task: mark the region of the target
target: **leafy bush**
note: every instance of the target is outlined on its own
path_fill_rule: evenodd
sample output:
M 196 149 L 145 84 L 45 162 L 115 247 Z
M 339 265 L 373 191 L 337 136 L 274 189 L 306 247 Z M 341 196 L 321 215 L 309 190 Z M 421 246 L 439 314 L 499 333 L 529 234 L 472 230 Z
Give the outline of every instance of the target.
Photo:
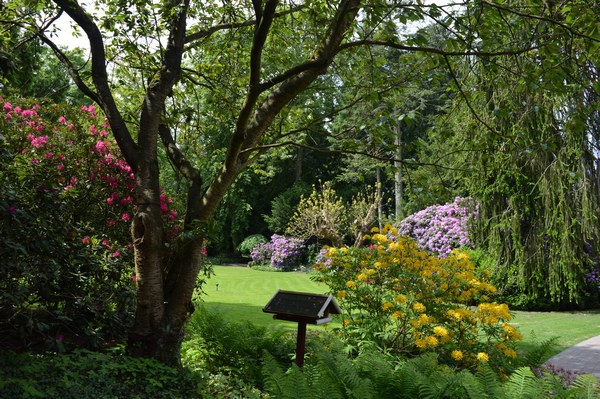
M 488 302 L 488 295 L 495 292 L 495 288 L 475 275 L 473 265 L 465 254 L 455 251 L 445 258 L 437 258 L 419 249 L 415 242 L 406 237 L 397 237 L 397 231 L 388 226 L 381 232 L 389 235 L 376 233 L 371 237 L 372 243 L 369 248 L 329 248 L 314 267 L 318 273 L 313 278 L 326 284 L 331 292 L 335 294 L 343 310 L 343 322 L 342 335 L 352 347 L 356 348 L 372 342 L 382 349 L 402 353 L 437 352 L 443 362 L 462 368 L 473 367 L 480 363 L 489 363 L 497 370 L 506 372 L 514 367 L 516 355 L 514 341 L 521 339 L 521 334 L 509 323 L 511 316 L 507 305 Z
M 267 243 L 261 243 L 254 247 L 251 254 L 253 265 L 263 265 L 267 263 L 276 270 L 291 270 L 300 265 L 304 254 L 305 248 L 302 240 L 298 238 L 282 236 L 275 234 L 271 237 L 271 241 Z
M 134 211 L 134 174 L 122 158 L 111 136 L 110 128 L 93 106 L 85 106 L 79 109 L 23 100 L 20 106 L 7 102 L 2 105 L 0 152 L 0 234 L 0 320 L 1 345 L 12 346 L 46 344 L 61 350 L 72 345 L 97 345 L 124 337 L 132 317 L 135 283 L 129 228 L 129 222 Z M 177 232 L 176 221 L 177 213 L 170 208 L 171 199 L 164 193 L 161 197 L 161 209 L 170 229 L 166 235 L 174 236 Z
M 237 249 L 243 256 L 247 257 L 251 256 L 252 250 L 260 244 L 264 244 L 268 241 L 263 235 L 259 234 L 255 234 L 245 238 L 239 245 Z
M 471 200 L 459 197 L 456 197 L 453 203 L 431 206 L 405 218 L 400 224 L 398 228 L 399 234 L 408 236 L 414 239 L 419 247 L 437 255 L 446 256 L 454 249 L 470 245 L 469 230 L 469 224 L 477 214 L 473 209 Z
M 77 350 L 71 354 L 15 354 L 5 351 L 0 357 L 0 397 L 17 399 L 21 398 L 102 399 L 125 398 L 133 399 L 150 398 L 158 399 L 187 398 L 197 398 L 195 377 L 191 372 L 168 367 L 154 360 L 135 358 L 118 355 Z
M 231 375 L 246 383 L 261 387 L 263 382 L 261 370 L 264 353 L 269 353 L 283 365 L 290 366 L 295 342 L 286 335 L 287 331 L 283 329 L 269 329 L 255 325 L 248 321 L 240 322 L 227 322 L 218 312 L 211 312 L 200 307 L 193 314 L 186 327 L 187 339 L 183 344 L 182 352 L 182 360 L 184 365 L 192 370 L 208 372 L 214 375 L 222 374 Z

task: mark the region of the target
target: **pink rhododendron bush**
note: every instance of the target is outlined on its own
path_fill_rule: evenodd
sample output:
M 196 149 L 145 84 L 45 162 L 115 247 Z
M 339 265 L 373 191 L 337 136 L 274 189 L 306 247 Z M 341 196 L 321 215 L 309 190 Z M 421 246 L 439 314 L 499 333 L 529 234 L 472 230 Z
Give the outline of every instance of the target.
M 49 344 L 60 349 L 67 345 L 100 345 L 105 341 L 123 337 L 132 317 L 135 283 L 129 225 L 134 211 L 134 176 L 131 169 L 122 158 L 111 134 L 110 127 L 92 105 L 78 109 L 23 100 L 0 99 L 0 180 L 0 259 L 0 346 Z M 178 214 L 171 207 L 171 199 L 163 194 L 161 207 L 169 229 L 167 235 L 177 235 L 176 219 Z

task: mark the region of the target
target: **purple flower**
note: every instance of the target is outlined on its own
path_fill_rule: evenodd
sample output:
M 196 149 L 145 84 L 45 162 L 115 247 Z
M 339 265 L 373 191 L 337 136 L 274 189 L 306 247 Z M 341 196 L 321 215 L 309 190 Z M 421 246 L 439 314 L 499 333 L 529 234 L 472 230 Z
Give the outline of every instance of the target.
M 403 220 L 398 228 L 399 234 L 408 236 L 414 239 L 419 247 L 434 253 L 445 258 L 454 249 L 460 247 L 470 245 L 470 241 L 468 228 L 471 221 L 475 219 L 477 212 L 472 212 L 470 208 L 473 208 L 471 201 L 468 199 L 456 197 L 453 203 L 431 206 L 409 216 Z

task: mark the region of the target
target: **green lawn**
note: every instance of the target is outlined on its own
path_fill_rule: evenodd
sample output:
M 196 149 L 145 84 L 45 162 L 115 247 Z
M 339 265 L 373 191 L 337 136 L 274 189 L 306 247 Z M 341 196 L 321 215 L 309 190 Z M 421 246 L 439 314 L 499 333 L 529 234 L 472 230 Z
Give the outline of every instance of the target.
M 262 312 L 262 309 L 272 297 L 278 289 L 284 290 L 325 294 L 327 290 L 325 286 L 312 281 L 307 274 L 288 272 L 276 272 L 258 271 L 247 267 L 227 266 L 214 266 L 215 275 L 208 280 L 205 286 L 206 295 L 203 296 L 207 310 L 216 310 L 228 315 L 232 320 L 249 320 L 258 325 L 267 326 L 281 324 L 295 329 L 297 324 L 273 319 L 273 315 Z
M 296 327 L 295 323 L 273 320 L 272 315 L 261 312 L 262 308 L 275 293 L 278 289 L 304 292 L 323 293 L 327 291 L 326 287 L 311 280 L 308 275 L 300 273 L 291 273 L 256 271 L 246 267 L 224 266 L 215 266 L 215 274 L 205 285 L 206 296 L 204 296 L 205 306 L 210 310 L 218 310 L 234 320 L 249 320 L 258 325 L 269 326 L 279 323 L 284 325 L 291 329 Z M 516 311 L 513 322 L 524 335 L 523 349 L 535 341 L 539 342 L 556 336 L 558 337 L 556 353 L 590 337 L 600 335 L 600 310 L 593 311 L 563 312 L 532 312 Z M 330 328 L 336 325 L 336 322 L 316 328 Z

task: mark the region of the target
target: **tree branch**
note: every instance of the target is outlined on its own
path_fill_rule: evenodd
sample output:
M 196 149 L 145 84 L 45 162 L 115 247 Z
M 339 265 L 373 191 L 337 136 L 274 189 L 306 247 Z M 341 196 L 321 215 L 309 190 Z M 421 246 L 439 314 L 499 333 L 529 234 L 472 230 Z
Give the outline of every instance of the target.
M 97 97 L 94 99 L 103 110 L 107 117 L 116 140 L 126 160 L 135 172 L 137 170 L 139 161 L 139 149 L 137 145 L 134 141 L 117 107 L 110 88 L 108 80 L 108 74 L 106 68 L 106 57 L 102 35 L 96 24 L 80 5 L 74 0 L 54 0 L 54 3 L 68 14 L 83 30 L 86 34 L 90 43 L 90 49 L 92 61 L 92 77 L 96 90 Z

